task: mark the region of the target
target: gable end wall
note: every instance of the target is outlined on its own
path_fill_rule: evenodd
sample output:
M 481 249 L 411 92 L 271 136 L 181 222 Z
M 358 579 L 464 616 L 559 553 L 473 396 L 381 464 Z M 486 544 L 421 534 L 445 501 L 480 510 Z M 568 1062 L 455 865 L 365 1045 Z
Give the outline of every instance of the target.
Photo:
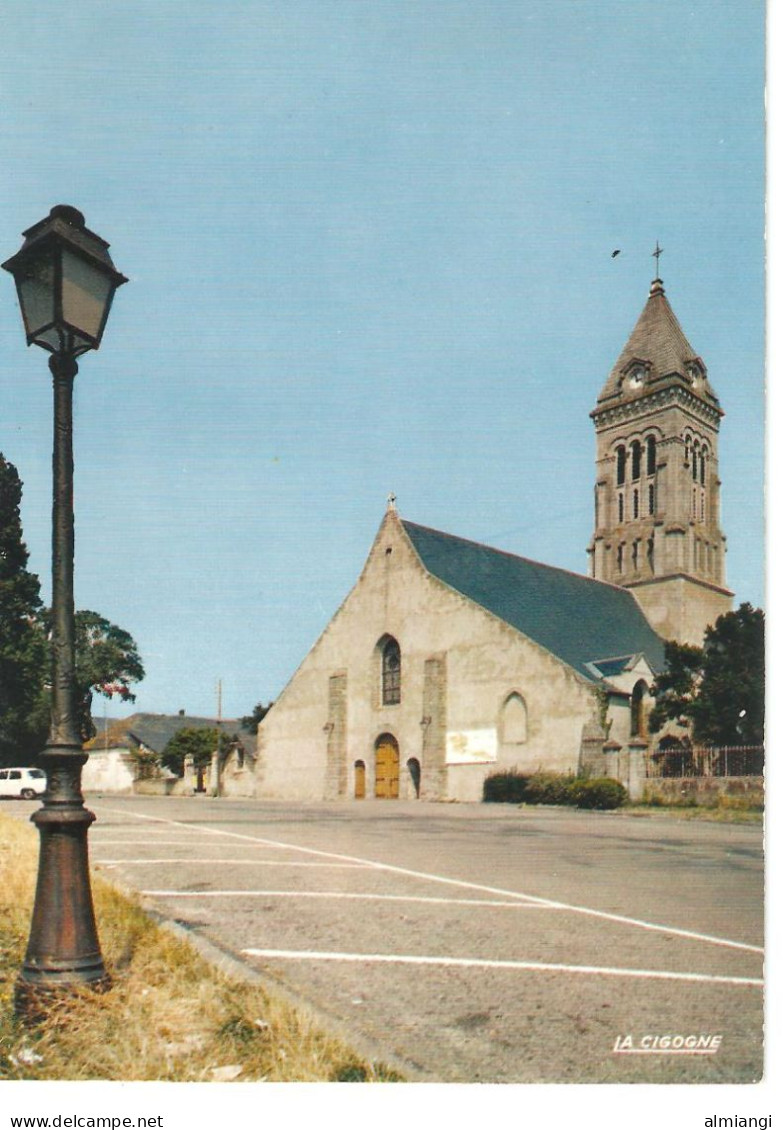
M 353 796 L 355 761 L 365 762 L 368 797 L 373 793 L 375 743 L 382 734 L 393 734 L 400 748 L 400 796 L 414 798 L 416 791 L 406 763 L 413 758 L 421 765 L 421 795 L 430 799 L 480 800 L 484 776 L 500 769 L 576 771 L 583 725 L 593 717 L 596 709 L 592 686 L 564 664 L 506 624 L 430 575 L 418 559 L 396 514 L 390 512 L 383 523 L 358 582 L 260 726 L 258 796 L 316 800 L 328 796 Z M 396 637 L 402 654 L 402 691 L 400 704 L 383 705 L 377 692 L 380 676 L 377 642 L 386 634 Z M 512 690 L 523 696 L 528 714 L 526 741 L 503 742 L 502 705 Z M 344 706 L 335 717 L 337 679 L 344 680 Z M 461 742 L 466 751 L 467 763 L 451 764 Z M 494 760 L 480 760 L 482 747 Z

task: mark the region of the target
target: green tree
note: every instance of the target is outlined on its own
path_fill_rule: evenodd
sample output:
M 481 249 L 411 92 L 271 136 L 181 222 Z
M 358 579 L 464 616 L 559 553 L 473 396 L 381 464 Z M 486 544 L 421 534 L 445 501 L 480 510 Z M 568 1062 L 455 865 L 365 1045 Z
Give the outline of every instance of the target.
M 48 641 L 51 618 L 50 611 L 42 608 L 38 578 L 27 570 L 28 553 L 22 537 L 20 510 L 22 484 L 15 468 L 0 455 L 0 764 L 32 762 L 44 746 L 49 725 L 50 703 L 51 653 Z M 130 685 L 144 678 L 144 670 L 137 646 L 129 634 L 93 611 L 76 612 L 76 693 L 82 739 L 87 740 L 95 734 L 90 712 L 93 693 L 134 701 Z
M 690 724 L 695 742 L 712 745 L 762 745 L 764 741 L 764 660 L 765 626 L 763 611 L 745 602 L 737 610 L 724 614 L 706 631 L 702 649 L 671 643 L 666 644 L 666 670 L 655 682 L 652 689 L 656 702 L 650 718 L 651 731 L 658 731 L 669 718 Z
M 219 748 L 218 744 L 222 737 L 214 727 L 183 727 L 168 742 L 161 756 L 161 764 L 179 777 L 183 776 L 185 757 L 192 757 L 195 768 L 204 768 L 210 764 L 212 753 Z
M 259 724 L 270 710 L 273 704 L 271 703 L 265 706 L 261 703 L 257 703 L 250 716 L 243 716 L 240 720 L 241 727 L 246 731 L 252 733 L 257 733 Z
M 135 697 L 130 688 L 131 684 L 143 680 L 145 672 L 137 646 L 131 635 L 95 612 L 83 610 L 76 612 L 76 678 L 82 736 L 86 740 L 94 736 L 95 730 L 91 716 L 93 692 L 110 699 L 116 696 L 123 702 L 134 702 Z
M 40 748 L 41 730 L 45 729 L 47 712 L 41 677 L 46 665 L 47 645 L 39 620 L 41 605 L 39 579 L 27 569 L 29 555 L 23 539 L 20 512 L 22 485 L 15 467 L 0 454 L 0 764 L 23 763 Z
M 762 745 L 764 741 L 765 703 L 765 621 L 763 611 L 744 602 L 737 611 L 721 616 L 705 634 L 701 680 L 693 709 L 694 735 L 698 741 L 716 745 Z
M 692 724 L 693 704 L 697 696 L 703 659 L 703 648 L 667 640 L 665 647 L 665 667 L 650 690 L 656 701 L 649 718 L 649 729 L 654 733 L 660 730 L 667 721 L 672 720 L 684 726 Z

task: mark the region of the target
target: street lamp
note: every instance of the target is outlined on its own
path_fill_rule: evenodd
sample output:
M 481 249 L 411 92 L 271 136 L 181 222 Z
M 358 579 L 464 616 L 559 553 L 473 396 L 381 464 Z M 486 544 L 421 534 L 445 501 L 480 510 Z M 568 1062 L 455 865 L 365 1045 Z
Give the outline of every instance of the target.
M 84 807 L 80 775 L 86 759 L 79 730 L 75 683 L 75 648 L 72 402 L 78 355 L 99 347 L 115 290 L 128 280 L 114 268 L 106 242 L 86 227 L 83 215 L 74 207 L 59 205 L 51 209 L 49 216 L 24 232 L 25 241 L 20 251 L 1 266 L 14 276 L 28 343 L 47 349 L 54 388 L 52 583 L 52 686 L 51 729 L 42 757 L 48 783 L 42 806 L 31 818 L 40 832 L 39 871 L 28 947 L 16 991 L 17 1012 L 35 1016 L 54 993 L 81 985 L 104 987 L 108 982 L 97 935 L 89 876 L 87 834 L 95 815 Z

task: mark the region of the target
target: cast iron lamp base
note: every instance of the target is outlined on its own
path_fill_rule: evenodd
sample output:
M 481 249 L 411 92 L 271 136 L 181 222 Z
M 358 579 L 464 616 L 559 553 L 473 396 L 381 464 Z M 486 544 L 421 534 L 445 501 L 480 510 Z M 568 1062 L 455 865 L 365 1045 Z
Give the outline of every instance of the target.
M 55 748 L 48 746 L 40 762 L 47 772 L 48 786 L 43 805 L 31 818 L 38 828 L 40 836 L 40 851 L 37 887 L 27 951 L 15 992 L 16 1013 L 23 1018 L 37 1021 L 73 990 L 83 987 L 104 990 L 111 984 L 100 951 L 89 879 L 88 830 L 96 817 L 84 805 L 81 790 L 81 768 L 88 758 L 80 749 Z

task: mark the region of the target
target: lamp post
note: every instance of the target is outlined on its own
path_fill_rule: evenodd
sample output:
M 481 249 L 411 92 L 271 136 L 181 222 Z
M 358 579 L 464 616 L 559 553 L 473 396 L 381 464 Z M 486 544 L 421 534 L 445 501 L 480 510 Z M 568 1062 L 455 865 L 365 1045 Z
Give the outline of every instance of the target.
M 40 833 L 39 871 L 28 946 L 16 991 L 16 1010 L 25 1017 L 40 1014 L 53 994 L 82 985 L 104 987 L 108 982 L 97 935 L 89 876 L 87 835 L 95 816 L 83 806 L 81 770 L 85 762 L 78 722 L 75 681 L 75 644 L 72 404 L 73 382 L 78 370 L 77 356 L 99 347 L 115 290 L 128 280 L 116 270 L 108 253 L 108 244 L 85 226 L 84 216 L 75 208 L 60 204 L 51 209 L 49 216 L 24 232 L 25 241 L 20 251 L 1 266 L 14 276 L 28 344 L 37 344 L 48 351 L 54 391 L 52 551 L 52 693 L 50 733 L 41 757 L 48 783 L 42 806 L 31 818 Z

